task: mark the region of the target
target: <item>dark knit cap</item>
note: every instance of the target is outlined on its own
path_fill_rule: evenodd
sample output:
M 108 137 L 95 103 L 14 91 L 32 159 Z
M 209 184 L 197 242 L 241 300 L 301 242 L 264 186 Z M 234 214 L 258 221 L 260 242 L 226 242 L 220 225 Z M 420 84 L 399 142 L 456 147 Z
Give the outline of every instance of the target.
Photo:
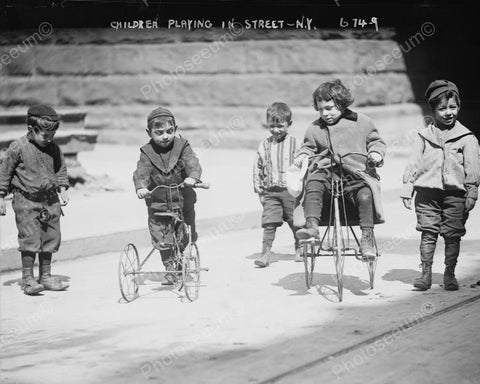
M 53 108 L 47 105 L 39 104 L 38 105 L 34 105 L 29 108 L 27 114 L 29 116 L 33 116 L 43 118 L 50 121 L 55 122 L 59 120 L 57 113 Z
M 147 118 L 147 123 L 156 118 L 162 116 L 166 116 L 171 117 L 174 121 L 174 116 L 172 112 L 168 109 L 163 107 L 158 107 L 160 108 L 157 108 L 150 113 Z
M 435 80 L 428 86 L 426 91 L 425 94 L 427 101 L 429 101 L 435 98 L 445 92 L 450 91 L 456 93 L 459 97 L 459 92 L 457 87 L 454 83 L 447 80 Z

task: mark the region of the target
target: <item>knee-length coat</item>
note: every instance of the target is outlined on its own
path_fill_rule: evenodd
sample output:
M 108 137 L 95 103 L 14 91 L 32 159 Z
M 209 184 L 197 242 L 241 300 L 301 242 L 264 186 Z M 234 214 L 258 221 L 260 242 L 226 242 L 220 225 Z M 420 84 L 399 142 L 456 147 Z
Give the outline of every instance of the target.
M 386 151 L 386 145 L 369 116 L 346 109 L 339 121 L 333 125 L 328 125 L 321 119 L 315 120 L 306 130 L 303 144 L 297 155 L 304 154 L 309 156 L 316 155 L 325 155 L 325 158 L 320 157 L 313 159 L 310 163 L 306 177 L 331 166 L 328 154 L 332 152 L 336 155 L 342 156 L 351 152 L 357 152 L 366 155 L 376 152 L 384 158 Z M 366 168 L 366 159 L 361 156 L 347 156 L 342 161 L 342 167 L 346 175 L 360 176 L 370 187 L 373 195 L 375 216 L 374 220 L 375 224 L 384 223 L 384 216 L 381 201 L 381 193 L 379 177 L 374 168 Z M 295 225 L 300 225 L 297 212 L 295 221 Z

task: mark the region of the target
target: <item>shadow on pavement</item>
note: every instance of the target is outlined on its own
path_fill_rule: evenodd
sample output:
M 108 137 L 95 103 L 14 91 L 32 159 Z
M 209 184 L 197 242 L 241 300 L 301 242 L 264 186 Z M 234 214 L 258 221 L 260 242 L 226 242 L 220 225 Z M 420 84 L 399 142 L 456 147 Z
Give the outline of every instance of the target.
M 387 273 L 382 276 L 382 280 L 389 281 L 399 281 L 406 284 L 412 284 L 415 279 L 421 276 L 421 270 L 403 269 L 393 269 Z M 432 273 L 432 283 L 437 284 L 443 284 L 443 274 L 437 273 Z
M 373 362 L 377 354 L 391 354 L 397 346 L 383 341 L 370 343 L 371 338 L 399 327 L 404 330 L 390 334 L 392 344 L 398 343 L 399 338 L 411 331 L 414 337 L 422 337 L 427 327 L 418 327 L 433 314 L 479 293 L 478 289 L 462 288 L 457 292 L 440 291 L 434 296 L 422 293 L 401 294 L 404 288 L 399 288 L 397 296 L 379 300 L 380 296 L 371 302 L 357 301 L 345 296 L 343 302 L 329 307 L 319 307 L 318 311 L 329 311 L 332 316 L 326 320 L 319 320 L 318 324 L 306 324 L 305 329 L 313 330 L 292 334 L 284 333 L 282 337 L 271 338 L 259 343 L 243 343 L 239 345 L 226 341 L 220 345 L 206 343 L 181 353 L 181 360 L 175 364 L 163 365 L 158 370 L 154 364 L 145 364 L 144 378 L 153 382 L 161 382 L 166 376 L 173 382 L 208 383 L 240 382 L 271 383 L 308 383 L 313 382 L 346 383 L 361 383 L 364 378 L 353 369 L 363 364 Z M 106 372 L 106 380 L 113 381 L 120 376 L 132 382 L 140 381 L 138 358 L 128 356 L 129 351 L 125 350 L 123 354 L 126 363 L 124 367 L 114 372 Z M 394 382 L 402 373 L 419 368 L 412 355 L 404 357 L 410 362 L 390 360 L 396 371 L 385 380 L 390 368 L 378 372 L 379 377 L 374 383 Z M 307 291 L 303 273 L 294 273 L 281 278 L 275 285 L 293 291 L 297 295 L 305 295 Z M 399 269 L 387 273 L 376 289 L 382 292 L 389 281 L 411 278 L 419 271 Z M 368 291 L 369 283 L 348 275 L 344 277 L 344 288 L 363 295 Z M 335 275 L 314 273 L 314 289 L 319 285 L 336 289 Z M 477 281 L 480 275 L 480 265 L 460 276 L 460 282 Z M 147 361 L 161 363 L 166 356 L 164 350 L 152 350 Z M 356 358 L 347 360 L 348 355 L 336 354 L 344 348 L 351 348 L 355 345 Z M 316 380 L 309 380 L 308 370 L 321 367 L 323 374 Z M 452 350 L 460 351 L 464 347 L 452 340 L 446 340 Z M 434 375 L 438 367 L 432 364 L 421 367 Z M 271 325 L 255 319 L 257 327 L 268 329 Z M 454 369 L 458 377 L 462 378 L 462 366 L 457 365 Z M 477 364 L 476 356 L 472 354 L 470 363 Z M 451 324 L 459 332 L 463 331 L 456 324 Z M 288 316 L 289 308 L 285 308 L 284 315 Z M 478 300 L 476 306 L 470 309 L 478 310 Z M 339 381 L 338 371 L 343 375 Z M 413 324 L 406 329 L 405 324 Z M 223 361 L 222 355 L 229 357 Z M 244 315 L 241 309 L 238 316 Z M 233 329 L 233 325 L 228 325 L 229 329 Z M 360 347 L 365 342 L 369 343 Z
M 295 273 L 286 276 L 272 285 L 280 286 L 286 290 L 290 290 L 296 292 L 292 295 L 301 295 L 310 294 L 312 289 L 316 289 L 318 293 L 330 301 L 329 297 L 332 295 L 332 292 L 337 292 L 337 283 L 335 274 L 326 274 L 314 273 L 313 276 L 312 288 L 309 290 L 306 285 L 304 273 Z M 363 290 L 369 290 L 370 286 L 368 282 L 361 279 L 355 276 L 344 275 L 343 280 L 343 284 L 344 290 L 348 290 L 353 294 L 357 296 L 363 296 L 368 294 Z
M 6 286 L 11 286 L 15 284 L 19 285 L 17 286 L 22 286 L 22 279 L 20 276 L 20 278 L 9 280 L 4 282 L 3 285 Z M 61 275 L 53 275 L 52 273 L 52 277 L 57 278 L 59 281 L 64 282 L 70 282 L 70 278 L 69 276 Z M 37 281 L 38 279 L 38 275 L 37 277 Z M 21 274 L 21 272 L 18 273 Z
M 272 252 L 270 259 L 270 263 L 272 263 L 280 261 L 293 261 L 293 260 L 295 256 L 292 252 L 291 254 L 279 253 Z M 261 256 L 261 253 L 255 253 L 245 257 L 245 258 L 250 260 L 254 260 Z

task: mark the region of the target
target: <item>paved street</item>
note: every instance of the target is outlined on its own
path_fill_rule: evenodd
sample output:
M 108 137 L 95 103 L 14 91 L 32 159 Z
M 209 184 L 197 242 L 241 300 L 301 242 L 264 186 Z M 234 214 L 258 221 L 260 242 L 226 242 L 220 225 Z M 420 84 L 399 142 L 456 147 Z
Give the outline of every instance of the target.
M 0 273 L 1 382 L 18 384 L 93 383 L 274 383 L 309 383 L 314 382 L 369 383 L 475 383 L 478 373 L 480 336 L 477 330 L 480 299 L 436 317 L 439 311 L 480 295 L 480 287 L 471 288 L 470 284 L 480 279 L 479 232 L 480 216 L 478 207 L 471 213 L 457 271 L 461 289 L 457 292 L 445 292 L 441 286 L 443 269 L 443 240 L 439 241 L 434 266 L 434 286 L 425 293 L 413 291 L 411 283 L 419 273 L 418 247 L 419 235 L 414 229 L 415 213 L 404 209 L 398 197 L 403 159 L 392 158 L 381 170 L 384 208 L 388 223 L 376 227 L 375 231 L 382 254 L 377 269 L 375 289 L 369 290 L 367 266 L 352 258 L 345 259 L 344 302 L 337 303 L 334 262 L 329 257 L 317 260 L 313 288 L 306 290 L 303 264 L 293 262 L 293 238 L 287 226 L 280 227 L 274 246 L 274 262 L 266 269 L 255 268 L 253 263 L 261 244 L 260 206 L 249 185 L 238 180 L 250 180 L 252 151 L 212 150 L 204 153 L 205 180 L 213 185 L 209 191 L 199 191 L 198 220 L 209 225 L 199 226 L 202 264 L 211 270 L 203 274 L 199 300 L 187 303 L 182 293 L 164 287 L 155 275 L 146 275 L 137 300 L 128 304 L 120 300 L 117 269 L 119 252 L 136 232 L 145 227 L 146 214 L 144 205 L 130 191 L 131 168 L 139 148 L 103 146 L 81 159 L 87 170 L 99 178 L 105 171 L 118 189 L 114 191 L 73 190 L 63 223 L 65 239 L 77 239 L 59 252 L 52 272 L 71 284 L 68 292 L 45 292 L 39 297 L 27 297 L 20 291 L 20 271 Z M 96 232 L 100 235 L 118 232 L 108 243 L 109 252 L 87 256 L 103 238 L 87 238 Z M 14 241 L 13 214 L 11 210 L 2 220 L 2 237 Z M 162 270 L 158 256 L 145 265 L 145 270 Z M 411 326 L 388 339 L 382 336 L 407 324 Z M 62 250 L 77 255 L 77 259 L 67 260 Z M 101 159 L 106 159 L 101 170 L 94 170 Z M 217 161 L 229 156 L 228 166 Z M 141 248 L 140 255 L 145 256 L 149 249 Z
M 185 302 L 182 294 L 163 287 L 155 276 L 140 286 L 140 297 L 130 305 L 121 302 L 117 279 L 118 251 L 55 264 L 55 273 L 71 283 L 68 292 L 46 292 L 40 297 L 26 297 L 19 288 L 19 271 L 1 274 L 2 383 L 141 383 L 147 381 L 162 383 L 232 383 L 261 382 L 416 319 L 422 319 L 457 302 L 480 295 L 480 287 L 470 289 L 469 284 L 480 277 L 477 241 L 465 241 L 458 272 L 461 288 L 458 292 L 446 292 L 440 285 L 443 271 L 441 255 L 437 253 L 432 289 L 424 293 L 412 291 L 411 282 L 418 272 L 418 260 L 410 250 L 416 248 L 416 241 L 406 240 L 378 263 L 376 289 L 369 290 L 367 268 L 355 259 L 346 259 L 344 301 L 339 304 L 331 290 L 335 288 L 333 261 L 329 257 L 318 261 L 313 287 L 307 291 L 304 283 L 303 264 L 294 263 L 290 238 L 286 227 L 281 228 L 275 248 L 274 263 L 267 269 L 253 268 L 261 231 L 257 228 L 205 237 L 199 242 L 203 264 L 211 269 L 202 275 L 200 298 L 194 303 Z M 478 325 L 479 300 L 470 305 L 413 327 L 383 348 L 377 347 L 375 356 L 362 363 L 348 363 L 359 350 L 283 377 L 283 383 L 312 382 L 317 376 L 336 382 L 364 382 L 363 377 L 379 383 L 392 382 L 417 382 L 417 378 L 437 377 L 424 382 L 448 383 L 453 381 L 440 379 L 443 371 L 463 383 L 474 383 L 478 373 L 479 340 Z M 162 269 L 157 258 L 144 269 Z M 449 351 L 456 351 L 446 364 L 439 363 Z M 421 363 L 422 373 L 415 374 L 411 369 Z M 421 350 L 422 359 L 412 355 Z

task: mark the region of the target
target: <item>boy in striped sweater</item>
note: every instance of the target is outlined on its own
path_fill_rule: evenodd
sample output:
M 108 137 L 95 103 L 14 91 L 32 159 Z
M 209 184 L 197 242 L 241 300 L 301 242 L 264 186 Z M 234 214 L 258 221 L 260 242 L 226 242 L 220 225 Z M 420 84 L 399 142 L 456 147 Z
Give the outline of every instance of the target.
M 255 192 L 259 195 L 260 201 L 263 207 L 262 222 L 263 232 L 262 255 L 253 262 L 260 267 L 266 267 L 270 264 L 271 248 L 275 238 L 276 228 L 282 225 L 285 220 L 292 231 L 295 241 L 296 252 L 295 261 L 302 261 L 301 253 L 295 233 L 298 228 L 294 227 L 293 220 L 294 197 L 289 194 L 286 187 L 286 170 L 292 164 L 296 151 L 300 148 L 300 144 L 295 137 L 288 135 L 287 131 L 292 123 L 292 114 L 290 108 L 284 103 L 276 102 L 267 108 L 266 117 L 267 123 L 271 136 L 263 140 L 260 144 L 255 158 L 253 179 Z

